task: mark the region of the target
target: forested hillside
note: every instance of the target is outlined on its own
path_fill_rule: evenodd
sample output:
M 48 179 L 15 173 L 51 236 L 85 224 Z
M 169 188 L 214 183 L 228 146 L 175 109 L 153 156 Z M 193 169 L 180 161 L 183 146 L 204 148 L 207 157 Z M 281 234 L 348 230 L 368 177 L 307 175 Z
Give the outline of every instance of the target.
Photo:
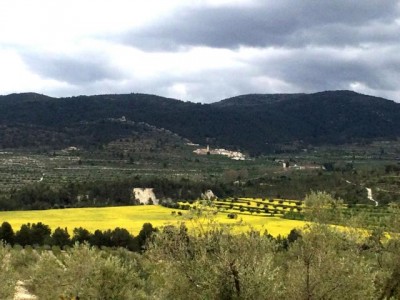
M 258 154 L 273 150 L 276 144 L 295 143 L 301 146 L 309 144 L 338 144 L 354 142 L 366 142 L 376 139 L 393 139 L 400 136 L 400 105 L 395 102 L 380 98 L 364 95 L 349 91 L 332 91 L 311 94 L 242 95 L 211 104 L 203 104 L 187 102 L 152 95 L 138 94 L 83 96 L 58 99 L 31 93 L 0 96 L 0 146 L 4 148 L 13 148 L 46 145 L 54 147 L 63 147 L 69 143 L 83 146 L 98 145 L 120 138 L 131 136 L 134 129 L 124 122 L 108 122 L 112 119 L 118 119 L 124 116 L 128 121 L 141 122 L 167 129 L 194 142 L 230 148 L 239 148 L 254 154 Z

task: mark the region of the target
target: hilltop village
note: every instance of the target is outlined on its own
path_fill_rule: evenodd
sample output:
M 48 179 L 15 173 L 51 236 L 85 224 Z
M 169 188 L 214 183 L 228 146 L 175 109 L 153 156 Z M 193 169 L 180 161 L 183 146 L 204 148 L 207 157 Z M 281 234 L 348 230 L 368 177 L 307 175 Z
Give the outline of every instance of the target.
M 232 151 L 221 148 L 217 149 L 210 149 L 210 146 L 209 148 L 208 144 L 206 148 L 200 148 L 193 151 L 195 153 L 199 155 L 221 155 L 226 156 L 234 160 L 246 160 L 246 156 L 242 153 L 238 151 Z

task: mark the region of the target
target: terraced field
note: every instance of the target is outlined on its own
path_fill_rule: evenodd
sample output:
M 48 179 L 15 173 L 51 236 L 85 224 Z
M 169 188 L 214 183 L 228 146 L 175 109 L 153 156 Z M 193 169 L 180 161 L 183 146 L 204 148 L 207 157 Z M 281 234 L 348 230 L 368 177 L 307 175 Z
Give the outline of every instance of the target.
M 303 201 L 284 199 L 280 199 L 252 198 L 229 198 L 227 199 L 219 199 L 211 201 L 211 205 L 216 208 L 221 212 L 229 213 L 233 213 L 237 215 L 246 215 L 270 217 L 281 217 L 287 213 L 291 212 L 294 213 L 298 213 L 302 211 L 304 207 Z M 189 202 L 179 202 L 181 209 L 187 209 L 196 205 L 189 204 Z
M 171 209 L 159 206 L 125 206 L 123 207 L 89 208 L 81 208 L 35 211 L 16 211 L 0 212 L 0 222 L 6 221 L 10 223 L 15 230 L 18 230 L 22 224 L 41 222 L 50 226 L 52 230 L 58 227 L 67 227 L 70 233 L 76 227 L 82 227 L 87 229 L 92 232 L 97 229 L 105 230 L 117 227 L 125 228 L 135 235 L 139 232 L 143 224 L 148 222 L 157 227 L 184 222 L 190 229 L 199 224 L 188 219 L 189 212 L 181 210 Z M 237 219 L 229 219 L 226 212 L 218 212 L 215 217 L 216 221 L 221 224 L 233 226 L 234 232 L 245 232 L 252 228 L 263 231 L 266 229 L 271 234 L 275 236 L 279 235 L 286 235 L 294 228 L 302 228 L 306 223 L 302 221 L 288 220 L 277 217 L 269 217 L 262 215 L 241 214 Z M 176 212 L 182 212 L 181 216 Z
M 254 214 L 268 216 L 274 216 L 279 217 L 283 216 L 286 212 L 301 212 L 303 208 L 303 205 L 301 201 L 285 199 L 264 199 L 256 198 L 258 199 L 248 198 L 240 198 L 236 199 L 223 199 L 214 202 L 217 207 L 227 211 L 232 212 L 244 214 Z
M 121 157 L 112 152 L 116 150 L 110 146 L 107 151 L 103 150 L 95 152 L 82 151 L 72 152 L 61 150 L 54 151 L 50 153 L 34 153 L 27 151 L 0 151 L 0 193 L 6 193 L 12 189 L 17 189 L 27 185 L 42 181 L 47 184 L 56 186 L 71 182 L 113 181 L 137 176 L 144 177 L 159 177 L 190 178 L 194 180 L 200 180 L 221 177 L 225 169 L 244 169 L 249 170 L 249 175 L 256 177 L 263 173 L 266 166 L 270 167 L 275 165 L 269 160 L 255 161 L 235 161 L 221 156 L 200 156 L 192 153 L 193 147 L 187 150 L 180 156 L 169 153 L 136 153 L 131 160 L 126 157 Z
M 163 170 L 148 163 L 141 163 L 129 164 L 123 160 L 119 160 L 84 158 L 84 162 L 82 165 L 80 156 L 59 155 L 55 156 L 5 152 L 0 152 L 0 191 L 6 191 L 13 188 L 17 188 L 40 181 L 54 185 L 59 185 L 67 182 L 82 181 L 113 180 L 132 177 L 137 175 L 146 176 L 161 175 Z M 176 171 L 168 169 L 169 174 L 180 173 L 181 169 Z M 185 172 L 191 172 L 190 170 Z

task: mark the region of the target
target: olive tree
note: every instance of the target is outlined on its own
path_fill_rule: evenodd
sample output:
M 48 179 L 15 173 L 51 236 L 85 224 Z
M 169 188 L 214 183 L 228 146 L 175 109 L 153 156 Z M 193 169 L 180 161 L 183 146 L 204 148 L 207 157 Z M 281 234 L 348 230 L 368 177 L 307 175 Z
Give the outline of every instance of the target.
M 78 296 L 82 299 L 140 299 L 141 291 L 141 282 L 136 271 L 136 267 L 135 260 L 130 260 L 122 259 L 116 255 L 90 247 L 86 244 L 81 245 L 76 245 L 66 252 L 62 253 L 58 256 L 54 255 L 51 251 L 43 252 L 38 261 L 32 268 L 29 289 L 37 296 L 41 299 L 57 299 L 60 297 L 74 297 Z
M 302 237 L 291 244 L 286 257 L 286 271 L 282 280 L 285 284 L 285 298 L 290 299 L 376 299 L 376 293 L 374 285 L 374 280 L 377 273 L 367 261 L 359 253 L 358 245 L 346 236 L 346 234 L 337 229 L 327 226 L 318 224 L 314 224 L 304 231 Z
M 334 198 L 329 194 L 325 192 L 317 191 L 319 192 L 312 192 L 306 196 L 304 203 L 305 203 L 305 207 L 304 214 L 306 219 L 312 221 L 324 224 L 339 222 L 343 219 L 342 218 L 343 200 Z
M 265 298 L 267 294 L 269 299 L 281 299 L 282 284 L 277 280 L 280 269 L 273 264 L 273 253 L 276 246 L 271 240 L 254 232 L 241 235 L 233 235 L 228 230 L 215 227 L 207 231 L 188 234 L 187 229 L 182 226 L 178 228 L 169 227 L 156 234 L 146 254 L 149 260 L 157 263 L 157 271 L 152 278 L 158 282 L 157 298 L 168 299 L 258 299 Z
M 0 242 L 0 270 L 1 268 L 0 275 L 0 299 L 12 299 L 14 294 L 17 280 L 16 274 L 12 266 L 11 261 L 11 257 L 12 253 L 10 247 Z

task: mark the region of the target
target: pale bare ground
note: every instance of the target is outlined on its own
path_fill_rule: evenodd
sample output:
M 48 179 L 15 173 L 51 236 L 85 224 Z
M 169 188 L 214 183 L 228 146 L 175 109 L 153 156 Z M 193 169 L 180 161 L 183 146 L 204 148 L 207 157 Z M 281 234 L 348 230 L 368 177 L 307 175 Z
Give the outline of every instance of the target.
M 19 280 L 16 284 L 14 297 L 13 300 L 37 300 L 38 298 L 34 295 L 30 293 L 29 292 L 25 287 L 25 283 L 24 282 Z

